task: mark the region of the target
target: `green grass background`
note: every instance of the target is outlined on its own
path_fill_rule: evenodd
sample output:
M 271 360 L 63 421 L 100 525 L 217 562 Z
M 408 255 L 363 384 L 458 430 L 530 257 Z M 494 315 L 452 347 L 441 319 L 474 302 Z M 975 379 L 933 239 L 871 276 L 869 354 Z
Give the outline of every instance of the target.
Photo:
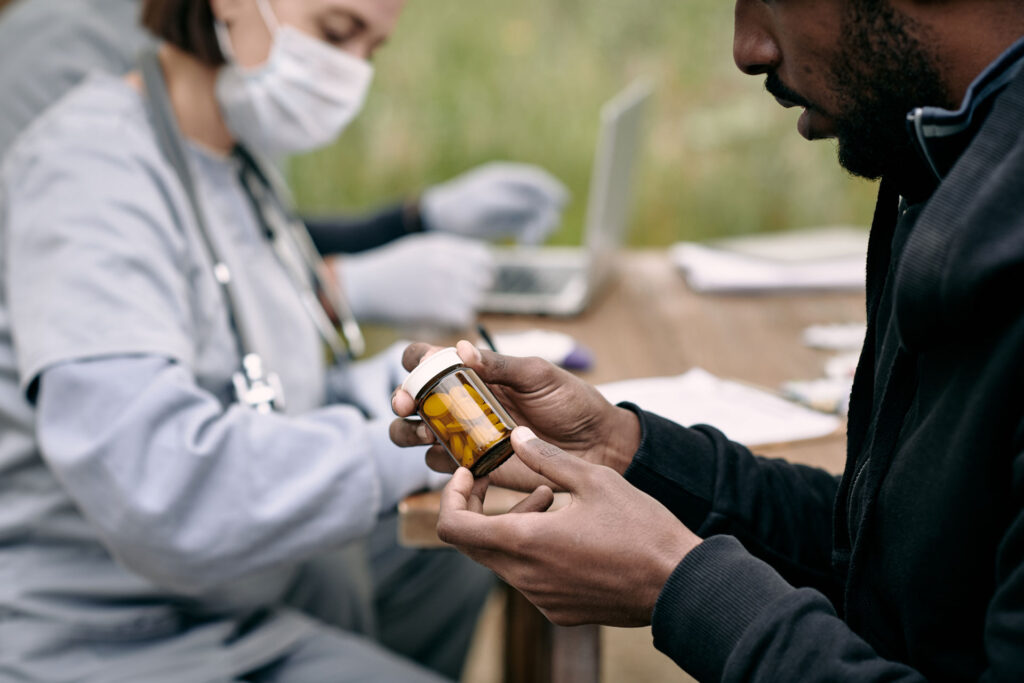
M 869 224 L 875 185 L 850 177 L 837 166 L 832 142 L 807 143 L 795 133 L 796 110 L 783 111 L 763 89 L 763 78 L 744 77 L 732 63 L 732 2 L 717 0 L 410 0 L 394 37 L 376 58 L 377 76 L 366 111 L 335 146 L 294 161 L 290 170 L 300 208 L 317 212 L 367 209 L 492 159 L 537 163 L 562 178 L 575 197 L 552 243 L 577 243 L 582 221 L 601 103 L 636 76 L 654 80 L 657 92 L 641 159 L 630 242 L 637 246 L 662 246 L 673 242 L 827 224 Z

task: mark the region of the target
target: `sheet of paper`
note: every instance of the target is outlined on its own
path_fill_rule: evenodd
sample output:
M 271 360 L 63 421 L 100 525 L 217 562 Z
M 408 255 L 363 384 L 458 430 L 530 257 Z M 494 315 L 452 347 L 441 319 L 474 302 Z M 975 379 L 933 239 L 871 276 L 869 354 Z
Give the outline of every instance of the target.
M 793 263 L 819 261 L 849 257 L 866 258 L 869 236 L 868 228 L 852 226 L 824 226 L 767 233 L 758 233 L 710 241 L 707 246 L 769 260 Z
M 866 334 L 866 323 L 839 323 L 837 324 L 829 324 L 813 325 L 806 328 L 803 333 L 803 343 L 809 347 L 818 349 L 838 351 L 860 351 Z
M 670 258 L 683 273 L 692 289 L 698 292 L 764 292 L 806 290 L 859 290 L 864 288 L 867 238 L 867 231 L 841 227 L 794 231 L 770 235 L 758 235 L 707 244 L 680 242 L 670 248 Z
M 599 390 L 612 402 L 630 401 L 647 410 L 683 425 L 708 424 L 718 428 L 731 439 L 749 446 L 758 446 L 827 436 L 839 429 L 841 422 L 836 416 L 824 414 L 786 400 L 774 394 L 737 382 L 721 379 L 698 367 L 676 377 L 662 377 L 622 381 L 598 386 Z

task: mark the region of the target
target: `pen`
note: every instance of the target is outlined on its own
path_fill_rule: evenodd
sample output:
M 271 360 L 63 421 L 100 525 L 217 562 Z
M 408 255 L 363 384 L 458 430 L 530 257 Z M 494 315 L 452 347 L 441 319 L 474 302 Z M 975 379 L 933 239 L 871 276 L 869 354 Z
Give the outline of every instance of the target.
M 497 352 L 497 349 L 494 343 L 492 338 L 487 330 L 483 324 L 478 324 L 477 329 L 478 333 L 486 344 L 492 351 Z

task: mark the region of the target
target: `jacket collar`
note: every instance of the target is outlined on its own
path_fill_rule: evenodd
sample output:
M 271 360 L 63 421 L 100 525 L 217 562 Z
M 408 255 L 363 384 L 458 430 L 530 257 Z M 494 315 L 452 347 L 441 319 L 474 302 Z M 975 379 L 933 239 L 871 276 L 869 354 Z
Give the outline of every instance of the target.
M 1024 38 L 1021 38 L 978 76 L 968 89 L 960 109 L 953 111 L 936 107 L 915 108 L 907 117 L 907 128 L 913 144 L 937 181 L 942 181 L 952 168 L 984 122 L 996 98 L 1024 69 Z

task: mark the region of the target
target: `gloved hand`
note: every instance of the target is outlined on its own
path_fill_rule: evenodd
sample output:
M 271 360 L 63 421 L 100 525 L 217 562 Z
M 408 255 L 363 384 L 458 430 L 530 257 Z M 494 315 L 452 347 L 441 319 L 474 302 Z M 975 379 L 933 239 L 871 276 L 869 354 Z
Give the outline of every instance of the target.
M 424 322 L 455 328 L 464 328 L 472 323 L 483 296 L 492 287 L 496 268 L 495 261 L 488 247 L 476 241 L 439 233 L 421 233 L 402 238 L 380 248 L 336 259 L 335 269 L 357 319 L 397 323 Z
M 402 364 L 403 353 L 409 342 L 397 341 L 386 349 L 371 356 L 355 361 L 340 362 L 329 368 L 327 374 L 327 399 L 329 403 L 343 403 L 357 406 L 371 419 L 393 418 L 391 395 L 409 374 Z
M 400 501 L 410 494 L 425 489 L 440 489 L 452 476 L 446 473 L 440 473 L 430 469 L 425 462 L 422 452 L 397 446 L 389 438 L 389 419 L 371 421 L 367 426 L 369 439 L 377 468 L 381 494 L 379 512 L 385 513 L 395 508 Z
M 451 476 L 433 471 L 425 464 L 422 454 L 396 446 L 389 438 L 389 426 L 394 417 L 391 405 L 391 395 L 394 389 L 402 383 L 408 374 L 401 362 L 408 342 L 400 341 L 381 352 L 364 360 L 336 365 L 329 370 L 327 378 L 329 402 L 356 405 L 365 412 L 370 420 L 368 434 L 377 467 L 381 491 L 381 513 L 390 510 L 404 497 L 423 488 L 441 488 Z
M 560 224 L 562 211 L 569 198 L 569 192 L 560 181 L 542 169 L 531 165 L 502 162 L 495 162 L 474 169 L 447 182 L 428 189 L 420 200 L 421 218 L 428 229 L 484 239 L 513 238 L 523 244 L 539 244 Z

